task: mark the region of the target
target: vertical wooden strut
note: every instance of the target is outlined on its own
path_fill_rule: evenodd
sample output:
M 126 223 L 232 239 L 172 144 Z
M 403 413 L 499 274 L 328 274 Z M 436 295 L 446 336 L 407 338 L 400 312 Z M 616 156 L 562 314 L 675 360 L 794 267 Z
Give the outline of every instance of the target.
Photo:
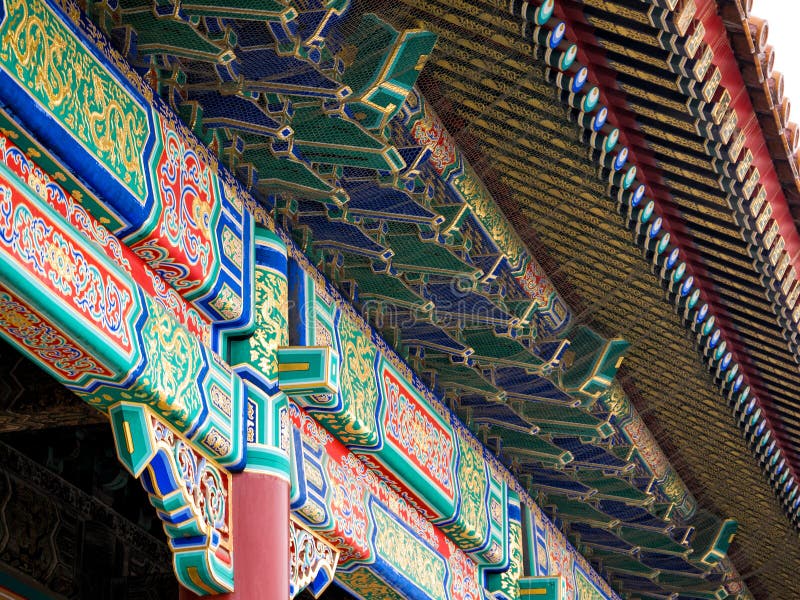
M 257 228 L 255 238 L 255 320 L 253 333 L 231 341 L 229 360 L 235 371 L 245 382 L 247 389 L 246 415 L 247 465 L 243 472 L 232 476 L 232 511 L 233 551 L 236 561 L 233 592 L 210 597 L 230 600 L 289 599 L 290 584 L 289 499 L 290 494 L 288 449 L 289 441 L 288 399 L 279 386 L 278 349 L 289 344 L 287 313 L 288 295 L 286 246 L 274 232 Z M 190 591 L 181 587 L 180 600 L 187 600 L 199 597 Z
M 216 598 L 228 600 L 287 599 L 289 594 L 289 482 L 283 478 L 263 473 L 245 471 L 233 477 L 233 549 L 236 560 L 234 572 L 234 592 L 201 597 L 205 599 Z M 181 585 L 179 600 L 193 600 L 201 598 Z

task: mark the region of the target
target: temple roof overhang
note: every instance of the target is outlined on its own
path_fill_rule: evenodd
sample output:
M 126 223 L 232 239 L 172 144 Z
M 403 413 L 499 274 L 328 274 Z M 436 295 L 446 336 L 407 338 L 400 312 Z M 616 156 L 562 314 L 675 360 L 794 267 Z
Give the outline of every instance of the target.
M 797 197 L 796 128 L 789 123 L 777 76 L 770 74 L 762 30 L 741 3 L 700 1 L 460 2 L 453 0 L 354 4 L 321 1 L 312 11 L 277 2 L 255 13 L 236 2 L 211 5 L 134 2 L 90 4 L 90 14 L 131 64 L 257 197 L 302 249 L 515 474 L 618 590 L 635 598 L 750 596 L 725 554 L 737 521 L 740 529 L 732 556 L 753 595 L 771 597 L 790 587 L 800 550 L 785 516 L 798 521 L 795 388 L 800 388 L 798 369 L 796 253 L 800 239 L 792 217 Z

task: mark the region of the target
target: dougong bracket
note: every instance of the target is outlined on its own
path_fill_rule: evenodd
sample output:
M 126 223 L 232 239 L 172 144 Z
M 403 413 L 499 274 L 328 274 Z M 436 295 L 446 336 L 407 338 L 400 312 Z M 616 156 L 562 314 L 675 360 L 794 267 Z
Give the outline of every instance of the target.
M 291 517 L 289 524 L 290 589 L 288 594 L 291 600 L 307 587 L 316 599 L 324 592 L 333 580 L 338 562 L 340 553 L 338 549 L 331 545 L 317 534 L 303 526 L 296 518 Z
M 233 591 L 233 560 L 231 522 L 232 477 L 229 472 L 198 452 L 189 442 L 156 417 L 149 408 L 140 404 L 122 402 L 110 408 L 109 413 L 118 457 L 131 474 L 140 479 L 163 525 L 173 556 L 174 570 L 181 584 L 199 595 L 223 593 Z

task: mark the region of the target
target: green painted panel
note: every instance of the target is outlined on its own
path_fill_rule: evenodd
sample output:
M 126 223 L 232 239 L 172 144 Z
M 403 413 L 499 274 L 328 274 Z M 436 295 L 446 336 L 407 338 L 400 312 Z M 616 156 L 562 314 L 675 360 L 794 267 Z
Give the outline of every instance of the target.
M 501 453 L 511 456 L 522 462 L 536 461 L 548 466 L 561 467 L 572 461 L 573 457 L 571 453 L 546 441 L 537 435 L 513 430 L 502 430 L 501 438 Z
M 577 479 L 586 485 L 595 489 L 598 497 L 622 501 L 634 505 L 645 505 L 652 502 L 653 496 L 645 493 L 637 488 L 628 481 L 624 479 L 607 475 L 601 471 L 592 469 L 583 469 L 578 471 L 576 475 Z
M 492 397 L 497 397 L 501 396 L 501 391 L 479 375 L 476 370 L 462 365 L 452 363 L 449 358 L 425 357 L 425 366 L 436 372 L 437 378 L 445 388 L 451 387 L 458 390 L 474 392 Z
M 358 50 L 355 60 L 345 72 L 343 79 L 355 92 L 348 100 L 356 120 L 369 129 L 381 130 L 403 105 L 436 41 L 436 35 L 424 30 L 408 30 L 399 35 L 395 29 L 372 13 L 363 16 L 353 35 L 347 41 Z
M 496 598 L 504 600 L 517 600 L 519 593 L 518 581 L 523 574 L 522 531 L 520 523 L 512 520 L 509 526 L 509 550 L 510 556 L 509 567 L 501 572 L 487 573 L 486 578 L 486 587 Z
M 200 16 L 262 21 L 289 21 L 295 18 L 297 11 L 292 7 L 290 2 L 281 2 L 277 0 L 181 0 L 180 9 L 190 15 L 196 14 Z
M 80 180 L 75 177 L 69 169 L 32 135 L 28 132 L 7 112 L 0 107 L 0 131 L 6 136 L 29 157 L 34 158 L 37 164 L 57 182 L 64 190 L 81 203 L 83 207 L 110 231 L 117 231 L 123 227 L 122 221 L 101 201 Z
M 523 403 L 522 408 L 522 415 L 529 421 L 539 427 L 541 433 L 555 435 L 578 436 L 586 440 L 599 441 L 607 438 L 613 433 L 613 429 L 609 423 L 595 417 L 583 409 L 560 405 L 540 403 Z
M 243 458 L 244 440 L 237 433 L 242 425 L 244 387 L 242 381 L 231 372 L 230 368 L 202 344 L 171 316 L 164 307 L 145 295 L 147 316 L 140 329 L 142 358 L 136 380 L 126 382 L 126 388 L 115 385 L 102 385 L 88 392 L 78 392 L 89 404 L 104 411 L 120 401 L 145 403 L 159 416 L 182 434 L 192 432 L 192 442 L 223 465 L 236 464 Z
M 707 521 L 704 526 L 698 525 L 697 533 L 692 544 L 695 551 L 689 558 L 694 562 L 702 569 L 715 564 L 724 559 L 738 529 L 738 522 L 732 519 L 721 520 L 705 512 L 703 514 L 704 519 L 698 521 Z
M 493 329 L 467 329 L 462 332 L 462 341 L 475 350 L 475 358 L 479 361 L 518 367 L 535 370 L 544 364 L 542 360 L 534 355 L 519 342 L 510 338 L 498 336 Z
M 458 483 L 461 496 L 459 518 L 453 523 L 442 528 L 462 549 L 470 549 L 482 544 L 489 538 L 490 528 L 486 503 L 486 498 L 488 483 L 486 466 L 482 456 L 482 448 L 471 440 L 466 440 L 462 435 L 458 439 L 460 458 L 458 465 Z
M 187 22 L 170 16 L 162 18 L 155 17 L 152 6 L 148 6 L 124 11 L 125 22 L 134 28 L 137 34 L 137 52 L 143 55 L 157 54 L 168 54 L 191 60 L 225 63 L 233 59 L 234 55 L 231 50 L 215 44 Z
M 377 420 L 378 390 L 374 368 L 377 351 L 371 340 L 371 331 L 353 312 L 343 311 L 339 319 L 338 332 L 340 343 L 340 377 L 338 397 L 341 403 L 341 410 L 336 414 L 316 413 L 316 417 L 333 431 L 343 443 L 368 447 L 376 446 L 379 439 Z M 333 344 L 332 322 L 326 323 L 324 317 L 324 307 L 317 302 L 316 345 Z
M 472 280 L 477 280 L 483 272 L 459 259 L 455 254 L 446 248 L 436 243 L 422 241 L 416 226 L 392 223 L 387 234 L 387 242 L 394 253 L 390 263 L 398 269 L 414 273 L 449 276 L 464 276 Z
M 573 364 L 562 377 L 562 382 L 566 391 L 595 398 L 608 389 L 621 363 L 629 344 L 621 339 L 607 340 L 586 327 L 579 327 L 575 332 L 570 334 L 571 348 L 578 355 Z
M 231 343 L 231 364 L 250 364 L 269 382 L 275 383 L 278 379 L 278 362 L 277 355 L 278 347 L 288 345 L 287 322 L 287 284 L 285 275 L 277 275 L 274 271 L 259 266 L 255 270 L 255 328 L 253 334 L 241 341 L 237 340 Z
M 243 155 L 243 160 L 250 163 L 258 170 L 259 186 L 262 190 L 268 193 L 277 193 L 286 192 L 292 194 L 301 194 L 306 197 L 313 198 L 329 198 L 336 190 L 329 183 L 322 179 L 310 168 L 301 162 L 287 158 L 274 157 L 268 148 L 262 149 L 246 149 Z
M 588 579 L 582 570 L 575 568 L 575 577 L 576 591 L 575 596 L 581 600 L 606 600 L 606 596 Z
M 292 125 L 295 131 L 295 144 L 309 161 L 329 164 L 359 167 L 395 172 L 400 170 L 405 164 L 398 151 L 392 146 L 386 144 L 356 124 L 345 119 L 332 117 L 315 107 L 296 109 Z
M 554 494 L 549 494 L 543 504 L 547 506 L 552 506 L 556 508 L 558 516 L 566 521 L 575 522 L 581 522 L 603 528 L 608 528 L 618 524 L 619 520 L 597 510 L 590 505 L 576 500 L 572 500 L 565 497 Z
M 668 535 L 654 531 L 649 531 L 622 525 L 618 530 L 617 535 L 622 539 L 632 545 L 637 546 L 643 549 L 656 551 L 662 553 L 686 557 L 690 554 L 691 549 L 676 542 Z
M 433 309 L 433 303 L 421 297 L 404 284 L 399 278 L 375 272 L 368 266 L 353 266 L 344 268 L 345 274 L 343 280 L 357 280 L 359 301 L 368 304 L 373 301 L 387 302 L 401 307 L 428 312 Z
M 659 571 L 648 567 L 632 556 L 620 553 L 604 551 L 593 548 L 591 555 L 592 559 L 600 562 L 605 568 L 626 574 L 630 574 L 651 579 L 655 578 L 659 573 Z
M 146 195 L 145 175 L 140 150 L 145 147 L 149 132 L 146 112 L 131 95 L 85 47 L 43 0 L 6 0 L 5 7 L 7 17 L 0 27 L 0 62 L 9 75 L 15 79 L 90 153 L 94 156 L 142 203 Z

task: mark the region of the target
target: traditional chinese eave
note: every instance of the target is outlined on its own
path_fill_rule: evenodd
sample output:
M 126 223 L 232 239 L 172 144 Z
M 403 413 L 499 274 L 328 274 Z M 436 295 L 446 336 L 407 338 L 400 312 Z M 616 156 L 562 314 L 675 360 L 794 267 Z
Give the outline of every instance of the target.
M 705 201 L 686 201 L 693 195 L 687 185 L 695 174 L 702 185 L 704 173 L 695 164 L 686 172 L 692 152 L 681 156 L 681 146 L 697 145 L 698 134 L 676 134 L 675 124 L 682 120 L 693 128 L 697 118 L 674 101 L 676 86 L 681 84 L 680 74 L 669 68 L 646 12 L 662 9 L 632 2 L 564 2 L 560 15 L 568 18 L 579 47 L 578 58 L 590 66 L 589 79 L 602 88 L 601 98 L 609 108 L 609 122 L 621 126 L 620 138 L 630 150 L 628 163 L 638 166 L 637 179 L 646 184 L 648 196 L 656 200 L 656 212 L 663 217 L 663 227 L 687 264 L 687 270 L 716 314 L 716 325 L 726 333 L 727 348 L 743 367 L 759 397 L 763 411 L 785 451 L 781 458 L 761 461 L 769 471 L 770 465 L 783 465 L 780 473 L 769 476 L 790 515 L 796 507 L 791 476 L 787 481 L 785 461 L 796 461 L 792 431 L 796 416 L 792 394 L 785 394 L 796 374 L 791 323 L 785 323 L 790 300 L 782 300 L 768 290 L 775 271 L 761 266 L 765 253 L 754 259 L 744 252 L 740 262 L 731 255 L 731 241 L 742 238 L 741 226 L 727 216 L 728 225 L 721 228 L 728 206 L 709 220 L 703 213 L 716 210 L 704 194 Z M 710 3 L 652 3 L 665 8 L 671 4 L 677 21 L 679 12 L 694 17 L 687 38 L 699 22 L 705 27 L 702 38 L 711 52 L 711 67 L 720 68 L 721 82 L 707 109 L 714 108 L 726 83 L 732 98 L 721 117 L 736 110 L 739 125 L 745 136 L 744 146 L 754 154 L 751 164 L 760 169 L 760 180 L 773 207 L 771 216 L 780 223 L 782 246 L 777 250 L 774 265 L 782 259 L 779 281 L 787 272 L 797 234 L 793 225 L 780 218 L 788 213 L 782 189 L 797 183 L 785 179 L 785 171 L 772 162 L 781 157 L 775 146 L 763 140 L 773 138 L 761 124 L 744 92 L 740 74 L 724 38 L 720 36 L 720 20 Z M 747 275 L 748 269 L 731 269 L 730 261 L 764 273 L 760 280 Z M 669 126 L 670 135 L 659 138 L 657 121 L 660 117 Z M 740 180 L 750 179 L 753 173 L 748 162 Z M 780 376 L 768 372 L 783 364 Z M 684 67 L 690 72 L 694 63 L 684 60 Z M 792 148 L 791 137 L 783 139 L 785 147 Z M 694 172 L 682 182 L 680 173 Z M 747 290 L 764 290 L 751 297 Z M 766 319 L 766 327 L 761 326 L 759 315 Z M 761 445 L 750 436 L 749 440 L 757 448 Z M 784 176 L 779 187 L 776 173 Z M 781 309 L 777 322 L 769 323 Z M 772 304 L 758 297 L 764 293 Z M 747 419 L 739 419 L 740 424 L 748 425 Z M 786 285 L 790 291 L 794 277 Z M 768 249 L 776 239 L 770 238 Z
M 693 273 L 695 287 L 702 289 L 703 297 L 716 311 L 716 325 L 731 336 L 726 346 L 738 360 L 764 397 L 764 405 L 777 403 L 781 412 L 768 418 L 775 429 L 769 439 L 780 438 L 785 445 L 790 442 L 793 421 L 793 396 L 785 390 L 793 388 L 797 370 L 792 348 L 786 346 L 787 324 L 774 318 L 774 307 L 762 296 L 765 285 L 754 272 L 753 260 L 741 242 L 740 226 L 732 221 L 725 193 L 710 201 L 707 190 L 716 188 L 720 173 L 705 174 L 709 165 L 698 170 L 695 161 L 704 156 L 699 165 L 711 160 L 694 128 L 697 117 L 689 115 L 683 101 L 674 102 L 679 76 L 666 66 L 667 52 L 661 47 L 646 13 L 651 5 L 634 2 L 566 2 L 560 4 L 562 17 L 571 15 L 580 21 L 571 34 L 579 47 L 578 58 L 590 65 L 589 78 L 603 89 L 601 97 L 609 109 L 609 121 L 622 129 L 620 138 L 630 149 L 628 163 L 638 166 L 637 179 L 647 184 L 647 194 L 658 201 L 656 211 L 663 217 L 662 226 L 672 234 L 671 241 L 687 264 L 685 276 Z M 633 397 L 652 406 L 662 406 L 657 411 L 671 437 L 688 422 L 705 436 L 708 418 L 719 424 L 730 417 L 709 407 L 719 402 L 719 396 L 709 395 L 703 378 L 696 382 L 703 391 L 684 382 L 673 387 L 652 369 L 653 359 L 666 358 L 660 365 L 676 364 L 677 356 L 649 340 L 656 337 L 663 344 L 677 343 L 674 319 L 652 308 L 644 315 L 638 292 L 631 299 L 629 290 L 599 292 L 595 289 L 600 281 L 613 287 L 622 279 L 635 288 L 642 287 L 642 277 L 632 263 L 629 271 L 620 268 L 622 254 L 609 227 L 589 214 L 596 212 L 592 205 L 553 204 L 546 196 L 558 189 L 553 182 L 560 176 L 565 198 L 576 199 L 576 193 L 588 198 L 591 192 L 572 186 L 572 176 L 578 172 L 570 158 L 563 158 L 560 166 L 544 163 L 533 157 L 528 159 L 535 170 L 535 176 L 521 178 L 509 172 L 507 158 L 510 153 L 502 132 L 487 130 L 483 122 L 470 123 L 474 109 L 462 102 L 463 92 L 450 78 L 451 63 L 433 60 L 435 77 L 423 77 L 422 88 L 434 101 L 450 129 L 458 131 L 457 137 L 463 146 L 472 149 L 471 159 L 481 164 L 490 189 L 517 226 L 530 247 L 546 247 L 556 260 L 549 271 L 578 314 L 592 315 L 596 326 L 603 322 L 610 332 L 637 330 L 645 317 L 651 326 L 632 339 L 633 349 L 624 368 L 628 381 L 635 380 L 639 390 L 630 390 Z M 790 515 L 796 496 L 783 459 L 759 459 L 767 469 L 784 464 L 777 476 L 768 476 L 780 496 Z M 741 112 L 740 123 L 749 125 L 744 131 L 757 137 L 746 144 L 757 154 L 765 145 L 759 138 L 758 124 L 738 85 L 730 91 L 737 101 L 732 104 Z M 617 253 L 599 258 L 590 268 L 575 255 L 588 249 L 578 239 L 586 231 L 587 219 L 596 239 Z M 697 434 L 689 434 L 683 441 L 664 444 L 683 444 L 682 459 L 694 464 L 695 477 L 702 478 L 702 457 L 714 455 L 708 448 L 691 458 Z M 657 399 L 665 393 L 696 402 L 704 396 L 703 407 L 717 418 L 696 413 L 696 409 L 678 410 Z M 763 514 L 751 522 L 752 526 L 771 518 L 779 532 L 783 525 L 768 502 L 752 514 Z M 775 192 L 773 168 L 763 154 L 758 158 L 765 174 L 761 180 Z M 704 30 L 705 41 L 724 58 L 724 39 L 716 28 L 716 37 Z M 698 3 L 693 17 L 720 21 L 712 7 Z M 751 459 L 741 441 L 735 441 L 737 469 Z M 585 14 L 595 17 L 603 43 L 592 37 L 593 27 L 586 27 Z M 532 185 L 554 186 L 541 193 L 518 187 L 526 179 Z M 738 440 L 735 428 L 713 435 Z M 635 307 L 607 306 L 616 299 L 634 303 Z M 641 363 L 642 349 L 637 346 L 651 347 L 651 358 Z M 521 221 L 527 217 L 535 221 L 536 236 Z M 701 197 L 691 198 L 695 183 L 712 186 L 700 188 Z M 500 69 L 491 64 L 484 68 L 501 78 Z M 729 83 L 741 75 L 729 71 L 724 78 Z M 785 243 L 787 247 L 796 234 L 788 228 Z M 495 98 L 495 88 L 483 86 L 484 93 Z M 717 493 L 726 496 L 723 486 L 710 484 Z M 746 431 L 764 433 L 766 428 L 758 425 Z M 683 118 L 685 133 L 674 126 Z M 788 460 L 794 455 L 791 450 L 781 455 Z M 743 491 L 749 488 L 740 483 L 733 486 Z M 694 65 L 690 60 L 685 67 L 690 73 Z M 495 158 L 491 165 L 481 154 Z M 551 144 L 549 137 L 541 137 L 542 143 Z M 504 113 L 491 107 L 486 113 Z M 670 133 L 658 136 L 662 126 Z M 616 82 L 623 79 L 625 92 Z M 781 202 L 779 188 L 774 200 Z M 734 460 L 729 453 L 722 462 Z M 503 66 L 512 65 L 510 56 Z M 646 136 L 639 125 L 644 121 Z M 784 263 L 782 276 L 789 272 Z M 585 171 L 588 180 L 595 175 Z M 690 373 L 698 368 L 686 366 Z M 632 46 L 627 56 L 625 46 Z M 745 426 L 748 420 L 738 419 Z
M 776 50 L 769 42 L 769 23 L 758 16 L 758 10 L 752 11 L 753 0 L 725 0 L 717 3 L 720 15 L 731 41 L 731 46 L 763 133 L 784 194 L 796 223 L 800 220 L 798 209 L 800 194 L 798 190 L 798 125 L 790 119 L 790 98 L 783 95 L 784 75 L 774 69 Z
M 656 202 L 655 211 L 663 217 L 662 227 L 687 264 L 687 275 L 693 275 L 735 361 L 758 400 L 758 406 L 768 406 L 765 416 L 783 453 L 773 464 L 790 463 L 793 474 L 796 467 L 794 401 L 782 386 L 793 377 L 796 351 L 793 287 L 795 279 L 798 238 L 772 157 L 776 145 L 764 142 L 769 134 L 760 128 L 761 122 L 747 93 L 714 3 L 667 3 L 668 8 L 630 3 L 626 7 L 604 2 L 580 4 L 565 1 L 562 14 L 570 21 L 579 45 L 578 56 L 590 66 L 589 79 L 598 84 L 609 112 L 608 122 L 620 126 L 620 140 L 629 148 L 629 164 L 637 166 L 636 176 Z M 721 147 L 738 148 L 729 155 L 715 158 L 697 127 L 727 127 Z M 722 233 L 740 249 L 741 266 L 731 272 L 729 258 L 722 258 L 709 233 Z M 764 233 L 773 222 L 777 235 L 763 237 L 750 232 L 763 201 L 769 205 L 768 224 L 759 226 Z M 754 334 L 751 310 L 763 315 L 778 314 L 774 323 L 769 315 L 762 335 Z M 671 127 L 672 137 L 660 140 L 653 120 L 660 119 Z M 696 43 L 690 52 L 669 52 L 677 39 Z M 625 19 L 614 32 L 608 29 L 609 18 L 621 10 Z M 663 28 L 651 25 L 655 10 L 672 24 Z M 754 217 L 736 217 L 734 208 L 752 206 Z M 689 149 L 701 147 L 707 157 L 698 164 Z M 724 208 L 709 221 L 704 213 L 721 202 Z M 770 356 L 771 366 L 751 355 L 753 351 Z M 779 376 L 765 372 L 783 363 Z M 626 30 L 633 40 L 626 49 L 624 38 Z M 637 22 L 654 28 L 632 30 Z M 793 502 L 786 506 L 791 515 L 798 505 Z M 794 485 L 784 480 L 779 483 L 793 489 Z M 730 242 L 722 248 L 731 251 Z
M 788 107 L 780 85 L 765 83 L 759 94 L 749 95 L 714 2 L 654 4 L 648 11 L 634 9 L 635 3 L 628 3 L 621 15 L 630 23 L 651 21 L 660 13 L 668 26 L 637 30 L 630 48 L 621 45 L 625 24 L 616 33 L 602 27 L 614 13 L 626 5 L 601 2 L 581 4 L 566 2 L 562 14 L 572 23 L 579 46 L 578 57 L 590 64 L 589 79 L 598 83 L 609 110 L 609 122 L 620 125 L 620 139 L 629 149 L 629 162 L 639 168 L 636 175 L 656 202 L 655 212 L 663 217 L 663 230 L 668 231 L 709 306 L 724 340 L 761 406 L 769 407 L 764 416 L 785 454 L 774 461 L 774 466 L 788 462 L 794 475 L 797 464 L 794 400 L 780 385 L 770 385 L 769 367 L 754 357 L 773 341 L 775 350 L 767 350 L 776 364 L 782 362 L 789 370 L 783 374 L 791 377 L 796 353 L 793 287 L 797 270 L 798 235 L 783 191 L 797 185 L 780 165 L 794 149 L 793 129 L 787 121 Z M 724 199 L 731 208 L 752 206 L 752 218 L 720 215 L 728 237 L 751 239 L 750 248 L 738 242 L 744 261 L 759 278 L 748 285 L 748 272 L 738 269 L 734 274 L 714 255 L 720 251 L 708 238 L 702 214 L 712 196 Z M 732 124 L 721 145 L 732 149 L 729 155 L 715 158 L 700 133 L 683 133 L 663 144 L 652 131 L 650 119 L 660 116 L 674 128 Z M 763 329 L 762 339 L 751 337 L 752 321 L 745 327 L 741 311 L 751 309 L 776 322 Z M 697 184 L 706 185 L 715 179 L 721 193 L 705 195 L 705 202 L 686 204 L 693 192 L 687 185 L 694 176 Z M 710 161 L 705 170 L 685 153 L 685 149 L 702 141 Z M 750 233 L 763 202 L 769 210 L 759 228 L 764 234 L 773 222 L 776 231 L 770 236 Z M 682 39 L 686 47 L 694 40 L 692 51 L 672 52 Z M 756 43 L 762 48 L 766 37 L 762 23 Z M 795 485 L 783 477 L 779 484 L 792 490 Z M 682 91 L 703 84 L 703 93 Z M 687 98 L 685 106 L 679 105 L 677 91 Z M 798 505 L 793 501 L 786 507 L 791 515 Z M 649 42 L 654 52 L 648 55 L 642 47 Z M 755 110 L 751 98 L 757 107 L 767 104 L 768 110 Z
M 771 486 L 793 518 L 796 486 L 782 460 L 787 435 L 744 391 L 752 388 L 764 405 L 781 401 L 774 381 L 791 382 L 791 352 L 775 365 L 758 363 L 787 350 L 770 340 L 794 315 L 772 324 L 766 300 L 739 289 L 742 280 L 757 285 L 724 195 L 712 191 L 715 180 L 737 192 L 754 178 L 738 171 L 729 141 L 735 124 L 717 81 L 708 101 L 682 105 L 674 98 L 707 73 L 682 60 L 664 62 L 663 29 L 678 29 L 668 41 L 685 49 L 686 19 L 714 18 L 707 5 L 674 2 L 560 3 L 551 21 L 552 2 L 508 3 L 414 2 L 355 8 L 352 20 L 341 20 L 346 3 L 324 2 L 306 20 L 277 6 L 256 16 L 235 1 L 227 7 L 130 1 L 87 5 L 90 15 L 116 43 L 120 54 L 104 49 L 144 97 L 154 95 L 133 69 L 162 95 L 144 103 L 166 138 L 178 129 L 214 183 L 219 173 L 223 201 L 239 200 L 240 233 L 220 229 L 226 258 L 210 264 L 235 264 L 234 272 L 198 270 L 176 275 L 169 265 L 187 261 L 174 246 L 165 259 L 146 250 L 158 232 L 146 218 L 135 235 L 118 224 L 110 228 L 154 267 L 160 267 L 191 305 L 204 311 L 195 342 L 206 354 L 231 351 L 237 375 L 287 392 L 296 429 L 307 429 L 356 475 L 379 473 L 391 494 L 372 477 L 369 505 L 404 506 L 400 493 L 441 529 L 431 527 L 441 554 L 477 570 L 502 563 L 512 501 L 500 500 L 486 532 L 469 527 L 507 487 L 527 503 L 529 491 L 618 589 L 631 598 L 751 597 L 726 555 L 738 518 L 747 534 L 737 563 L 745 575 L 760 561 L 758 524 L 774 543 L 787 528 L 770 495 Z M 291 387 L 292 367 L 274 381 L 269 355 L 260 373 L 244 335 L 252 325 L 262 335 L 280 315 L 247 317 L 252 294 L 249 219 L 252 211 L 257 223 L 279 233 L 258 233 L 255 266 L 286 282 L 293 301 L 284 335 L 299 346 L 278 352 L 278 364 L 289 366 L 295 353 L 310 353 L 323 368 L 326 385 Z M 403 388 L 403 398 L 459 445 L 459 473 L 443 483 L 409 452 L 377 442 L 388 433 L 376 398 L 387 399 L 391 383 Z M 10 116 L 7 125 L 23 138 L 28 127 L 72 168 L 130 221 L 138 216 L 121 199 L 137 181 L 101 186 L 109 174 L 87 168 L 66 136 L 53 135 L 21 93 L 8 99 L 23 125 Z M 339 542 L 337 525 L 314 520 L 329 508 L 291 476 L 298 486 L 296 506 L 306 523 Z M 725 396 L 771 481 L 765 484 L 707 373 Z M 369 380 L 374 394 L 336 388 L 338 358 L 346 375 Z M 566 90 L 576 54 L 589 68 L 586 89 Z M 108 406 L 120 441 L 124 412 L 150 414 L 126 402 Z M 357 592 L 367 572 L 350 561 L 341 581 Z M 475 471 L 494 487 L 476 501 L 466 482 Z M 333 286 L 347 294 L 395 346 L 396 354 Z M 609 13 L 612 33 L 582 20 L 593 11 Z M 781 230 L 782 276 L 794 242 L 790 228 Z M 368 551 L 342 544 L 349 560 L 369 560 Z M 708 198 L 678 203 L 695 182 Z M 229 179 L 215 153 L 259 201 Z M 171 112 L 176 111 L 209 148 L 201 147 Z M 707 149 L 723 154 L 711 176 Z M 225 462 L 240 468 L 241 445 Z M 119 454 L 136 473 L 139 456 Z M 631 30 L 631 51 L 616 26 Z M 135 176 L 154 178 L 149 161 Z M 709 223 L 697 205 L 717 211 Z M 752 142 L 753 164 L 766 165 Z M 482 456 L 476 471 L 463 457 Z M 468 423 L 484 448 L 452 414 Z M 758 589 L 780 589 L 776 578 Z M 81 13 L 66 1 L 76 25 Z M 472 557 L 454 550 L 445 534 Z M 730 105 L 743 111 L 740 93 Z M 593 575 L 604 595 L 614 595 Z M 700 135 L 720 140 L 705 146 Z M 251 25 L 262 18 L 272 29 Z M 451 411 L 430 390 L 442 393 Z M 560 296 L 549 278 L 563 284 Z M 764 241 L 753 233 L 751 248 Z

